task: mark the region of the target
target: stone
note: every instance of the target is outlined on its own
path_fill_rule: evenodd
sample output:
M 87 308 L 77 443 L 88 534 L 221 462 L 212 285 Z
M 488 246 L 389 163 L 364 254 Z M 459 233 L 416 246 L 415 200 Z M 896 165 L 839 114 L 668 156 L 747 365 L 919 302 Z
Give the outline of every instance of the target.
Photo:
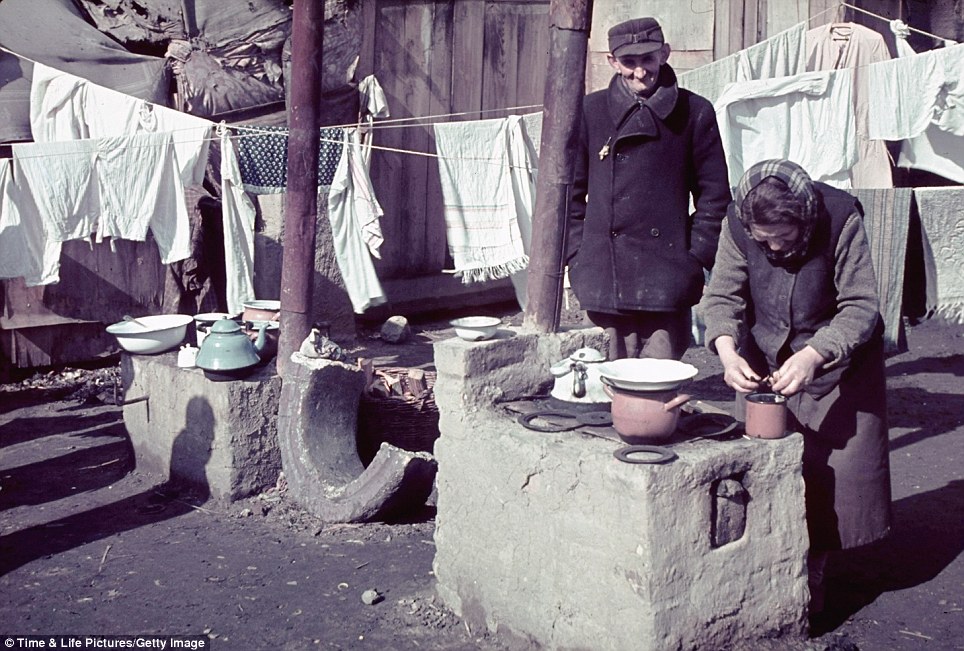
M 411 337 L 411 331 L 407 319 L 403 316 L 392 316 L 383 323 L 380 330 L 381 337 L 386 342 L 395 344 L 402 343 Z
M 361 596 L 362 602 L 366 605 L 373 605 L 383 600 L 383 596 L 376 590 L 372 589 L 368 589 L 363 592 Z

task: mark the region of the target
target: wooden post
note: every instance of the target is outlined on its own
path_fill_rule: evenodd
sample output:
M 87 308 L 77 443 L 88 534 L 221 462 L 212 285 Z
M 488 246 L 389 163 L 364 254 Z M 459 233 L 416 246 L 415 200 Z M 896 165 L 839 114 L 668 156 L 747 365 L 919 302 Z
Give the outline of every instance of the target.
M 320 115 L 319 110 L 324 24 L 324 0 L 294 0 L 292 21 L 291 104 L 289 111 L 289 132 L 281 284 L 281 323 L 277 361 L 278 372 L 283 378 L 292 352 L 296 351 L 309 332 L 314 270 L 315 229 L 317 208 Z
M 550 46 L 544 97 L 543 120 L 535 210 L 533 221 L 528 283 L 528 303 L 523 322 L 524 328 L 538 332 L 555 332 L 559 326 L 564 265 L 564 249 L 573 171 L 574 144 L 584 91 L 589 29 L 591 25 L 592 0 L 552 0 L 550 4 Z

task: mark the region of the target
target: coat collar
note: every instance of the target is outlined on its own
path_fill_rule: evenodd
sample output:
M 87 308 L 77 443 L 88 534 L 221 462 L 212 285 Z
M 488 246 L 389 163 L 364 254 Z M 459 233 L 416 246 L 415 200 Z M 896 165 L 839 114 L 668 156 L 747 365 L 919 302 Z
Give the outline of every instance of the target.
M 608 91 L 609 112 L 614 124 L 625 125 L 629 132 L 655 135 L 655 125 L 650 114 L 661 120 L 665 120 L 676 106 L 679 94 L 675 72 L 667 63 L 661 67 L 656 90 L 649 98 L 641 99 L 629 90 L 619 75 L 615 74 L 610 83 Z M 630 113 L 639 112 L 635 120 L 630 118 Z M 643 106 L 649 111 L 639 111 Z

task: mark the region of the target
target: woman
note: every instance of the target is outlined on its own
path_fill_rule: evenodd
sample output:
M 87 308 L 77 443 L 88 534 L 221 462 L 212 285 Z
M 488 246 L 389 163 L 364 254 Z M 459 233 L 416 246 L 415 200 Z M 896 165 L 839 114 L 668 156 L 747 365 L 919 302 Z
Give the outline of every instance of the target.
M 803 472 L 810 543 L 811 612 L 822 610 L 822 575 L 827 552 L 864 545 L 887 535 L 890 525 L 890 488 L 882 334 L 874 272 L 859 205 L 853 196 L 813 180 L 799 165 L 785 160 L 767 160 L 752 166 L 742 178 L 724 224 L 713 272 L 702 306 L 708 347 L 717 352 L 724 367 L 724 381 L 741 396 L 758 389 L 766 377 L 773 391 L 787 395 L 794 428 L 804 434 Z

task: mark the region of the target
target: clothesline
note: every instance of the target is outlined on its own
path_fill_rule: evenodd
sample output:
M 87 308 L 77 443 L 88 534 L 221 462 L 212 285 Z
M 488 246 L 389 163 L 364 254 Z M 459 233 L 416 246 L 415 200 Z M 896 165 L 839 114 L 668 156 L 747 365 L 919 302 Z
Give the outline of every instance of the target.
M 838 6 L 843 6 L 865 14 L 891 24 L 891 19 L 854 5 L 841 1 Z M 910 26 L 905 24 L 906 28 L 909 30 L 934 39 L 944 43 L 957 43 L 956 41 L 927 32 Z
M 503 159 L 492 158 L 450 157 L 442 156 L 436 153 L 374 145 L 370 145 L 370 148 L 389 152 L 414 155 L 446 160 L 476 161 L 482 163 L 512 169 L 537 169 L 520 166 L 507 165 Z M 76 151 L 78 152 L 49 154 L 19 155 L 16 159 L 63 158 L 71 156 L 84 157 L 90 157 L 90 151 Z M 230 139 L 261 137 L 268 134 L 275 135 L 283 135 L 283 132 L 265 132 L 254 134 L 231 134 Z M 170 146 L 168 144 L 158 145 L 145 144 L 143 145 L 126 145 L 130 149 L 145 149 Z M 341 145 L 344 141 L 340 139 L 319 138 L 320 143 Z M 211 142 L 220 142 L 220 138 L 204 138 Z M 198 141 L 175 141 L 171 144 L 175 144 Z

